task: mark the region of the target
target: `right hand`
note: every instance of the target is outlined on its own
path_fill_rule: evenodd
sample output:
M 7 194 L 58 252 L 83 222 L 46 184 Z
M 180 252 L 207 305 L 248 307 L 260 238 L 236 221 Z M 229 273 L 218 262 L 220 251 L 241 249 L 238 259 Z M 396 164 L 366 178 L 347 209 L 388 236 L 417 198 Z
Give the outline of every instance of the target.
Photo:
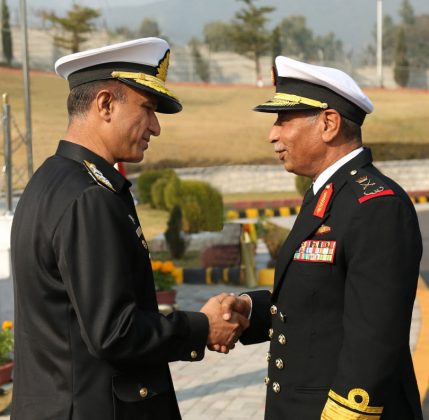
M 226 307 L 221 303 L 229 296 L 225 293 L 220 295 L 213 297 L 199 310 L 208 317 L 209 325 L 209 333 L 207 343 L 208 349 L 219 351 L 226 354 L 232 349 L 244 330 L 249 326 L 248 318 L 237 312 L 232 313 L 226 317 L 225 316 Z M 227 302 L 231 300 L 230 298 Z

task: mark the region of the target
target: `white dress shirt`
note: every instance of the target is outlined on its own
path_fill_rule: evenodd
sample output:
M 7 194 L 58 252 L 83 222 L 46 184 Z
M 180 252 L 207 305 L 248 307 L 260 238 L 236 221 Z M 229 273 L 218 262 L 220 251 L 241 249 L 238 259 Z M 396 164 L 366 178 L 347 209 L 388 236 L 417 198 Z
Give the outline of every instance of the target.
M 317 178 L 314 182 L 312 187 L 313 189 L 313 193 L 316 195 L 319 190 L 323 187 L 328 179 L 344 165 L 364 150 L 365 148 L 361 147 L 354 150 L 341 158 L 322 172 Z

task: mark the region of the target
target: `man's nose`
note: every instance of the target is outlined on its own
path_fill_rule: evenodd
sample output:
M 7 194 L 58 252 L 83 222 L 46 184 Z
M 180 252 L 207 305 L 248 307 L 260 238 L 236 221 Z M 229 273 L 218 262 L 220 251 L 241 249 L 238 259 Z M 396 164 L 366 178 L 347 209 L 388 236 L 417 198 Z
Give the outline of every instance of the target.
M 160 135 L 161 129 L 158 118 L 155 112 L 152 112 L 149 128 L 153 136 L 158 136 Z
M 270 131 L 268 136 L 268 140 L 270 143 L 274 143 L 278 141 L 279 139 L 280 127 L 276 125 L 273 125 Z

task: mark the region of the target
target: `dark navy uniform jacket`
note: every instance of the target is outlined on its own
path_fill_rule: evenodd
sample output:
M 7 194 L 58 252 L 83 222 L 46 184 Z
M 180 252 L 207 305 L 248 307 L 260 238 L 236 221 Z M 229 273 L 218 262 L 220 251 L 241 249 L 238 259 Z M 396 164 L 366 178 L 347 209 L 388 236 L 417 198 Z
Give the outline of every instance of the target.
M 130 183 L 101 157 L 78 145 L 61 141 L 56 155 L 48 159 L 32 177 L 17 206 L 12 229 L 12 257 L 15 293 L 15 360 L 12 420 L 137 420 L 181 419 L 167 362 L 179 360 L 199 360 L 203 358 L 208 332 L 207 317 L 200 313 L 177 311 L 165 318 L 158 311 L 149 255 L 129 189 Z
M 419 394 L 414 373 L 409 344 L 410 325 L 422 251 L 422 241 L 415 210 L 406 193 L 394 182 L 380 173 L 373 165 L 370 151 L 366 149 L 337 171 L 313 199 L 305 202 L 289 236 L 282 247 L 276 266 L 273 292 L 250 292 L 253 302 L 251 326 L 242 337 L 242 343 L 249 344 L 271 339 L 268 363 L 266 419 L 273 420 L 376 420 L 422 420 Z

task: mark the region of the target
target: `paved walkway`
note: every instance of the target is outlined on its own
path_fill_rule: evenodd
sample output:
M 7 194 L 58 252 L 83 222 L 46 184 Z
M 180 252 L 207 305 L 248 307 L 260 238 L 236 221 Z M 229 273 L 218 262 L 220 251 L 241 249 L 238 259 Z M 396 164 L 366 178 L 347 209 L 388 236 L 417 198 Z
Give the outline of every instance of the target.
M 267 364 L 265 358 L 268 347 L 268 342 L 250 346 L 242 346 L 239 342 L 234 350 L 227 355 L 207 351 L 205 359 L 201 362 L 175 362 L 170 364 L 171 369 L 183 420 L 216 420 L 220 418 L 224 420 L 242 419 L 263 420 L 265 400 L 265 386 L 262 381 L 266 373 Z M 177 301 L 180 309 L 198 311 L 208 298 L 224 291 L 237 293 L 243 291 L 245 287 L 235 287 L 224 285 L 180 285 L 178 289 Z M 421 321 L 419 304 L 417 300 L 414 309 L 410 344 L 414 351 L 420 331 Z M 9 416 L 0 416 L 0 420 L 9 420 Z

